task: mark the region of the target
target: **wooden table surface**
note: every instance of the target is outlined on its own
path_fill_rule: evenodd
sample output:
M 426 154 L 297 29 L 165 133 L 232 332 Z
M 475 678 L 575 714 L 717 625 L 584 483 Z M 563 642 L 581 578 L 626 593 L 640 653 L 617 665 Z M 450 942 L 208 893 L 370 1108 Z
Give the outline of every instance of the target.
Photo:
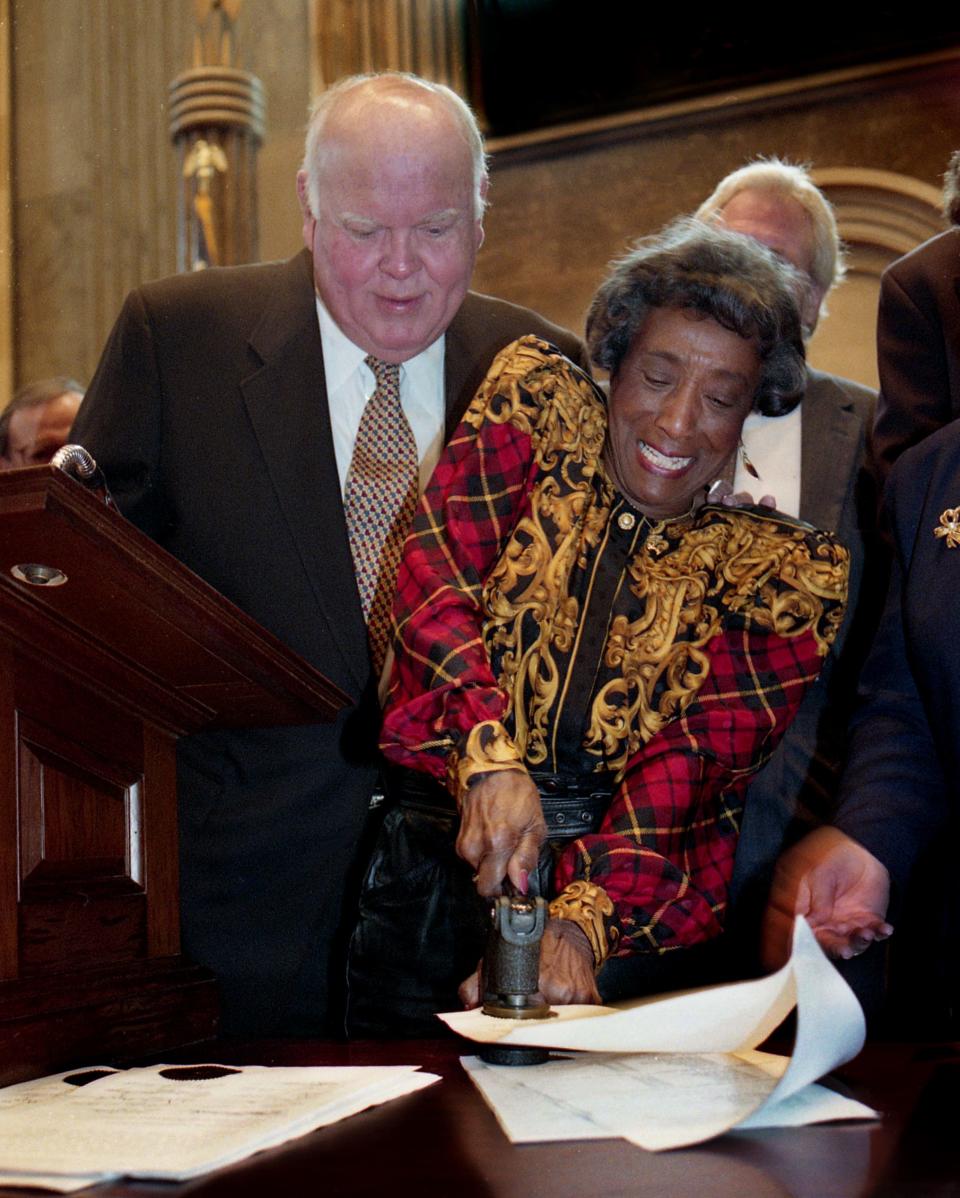
M 193 1055 L 193 1059 L 284 1065 L 363 1064 L 417 1064 L 444 1079 L 427 1089 L 358 1115 L 232 1167 L 179 1186 L 139 1183 L 112 1184 L 95 1190 L 97 1198 L 182 1198 L 267 1198 L 306 1195 L 435 1195 L 453 1198 L 615 1198 L 630 1196 L 690 1198 L 863 1198 L 892 1195 L 939 1198 L 960 1193 L 960 1045 L 873 1044 L 831 1077 L 831 1084 L 883 1112 L 882 1121 L 732 1133 L 697 1148 L 652 1154 L 618 1140 L 511 1146 L 458 1062 L 467 1050 L 460 1041 L 450 1040 L 339 1044 L 311 1041 L 223 1042 Z M 0 1190 L 0 1194 L 24 1195 L 26 1191 Z

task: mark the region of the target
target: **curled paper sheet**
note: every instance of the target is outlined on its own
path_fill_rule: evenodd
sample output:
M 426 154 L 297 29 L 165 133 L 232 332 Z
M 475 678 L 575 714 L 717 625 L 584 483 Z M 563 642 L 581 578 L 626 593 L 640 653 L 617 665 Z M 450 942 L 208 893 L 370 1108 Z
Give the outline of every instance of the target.
M 790 1125 L 830 1119 L 875 1117 L 873 1110 L 811 1083 L 857 1054 L 865 1041 L 865 1022 L 856 997 L 821 951 L 805 920 L 797 919 L 791 959 L 780 971 L 764 979 L 707 988 L 618 1006 L 561 1008 L 556 1019 L 518 1023 L 491 1018 L 476 1011 L 441 1016 L 449 1026 L 469 1039 L 582 1051 L 591 1055 L 525 1068 L 489 1066 L 470 1058 L 464 1065 L 513 1141 L 621 1136 L 645 1148 L 658 1149 L 699 1143 L 733 1128 Z M 798 1034 L 790 1059 L 753 1051 L 796 1005 Z

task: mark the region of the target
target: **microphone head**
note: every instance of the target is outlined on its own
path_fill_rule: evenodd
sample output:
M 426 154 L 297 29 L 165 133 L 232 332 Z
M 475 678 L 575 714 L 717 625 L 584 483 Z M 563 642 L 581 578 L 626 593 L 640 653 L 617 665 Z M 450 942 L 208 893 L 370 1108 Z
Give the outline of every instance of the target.
M 81 444 L 66 444 L 56 451 L 51 460 L 51 465 L 80 480 L 89 480 L 97 473 L 97 465 L 95 459 Z

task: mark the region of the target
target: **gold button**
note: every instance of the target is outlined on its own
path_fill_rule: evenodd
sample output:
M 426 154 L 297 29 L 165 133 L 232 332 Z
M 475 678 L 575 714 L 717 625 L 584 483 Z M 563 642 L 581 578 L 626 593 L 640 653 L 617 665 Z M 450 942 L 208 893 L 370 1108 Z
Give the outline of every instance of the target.
M 636 521 L 635 517 L 631 512 L 625 511 L 619 515 L 617 523 L 620 529 L 624 531 L 628 531 L 634 528 Z

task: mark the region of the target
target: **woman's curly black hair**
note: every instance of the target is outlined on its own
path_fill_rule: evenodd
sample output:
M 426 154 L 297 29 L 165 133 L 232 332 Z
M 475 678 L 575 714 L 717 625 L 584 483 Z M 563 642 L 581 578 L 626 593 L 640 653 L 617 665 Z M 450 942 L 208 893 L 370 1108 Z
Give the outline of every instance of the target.
M 592 301 L 585 328 L 591 360 L 613 377 L 652 308 L 692 309 L 713 319 L 723 327 L 755 342 L 761 364 L 761 375 L 753 407 L 766 416 L 782 416 L 793 410 L 803 397 L 806 378 L 805 359 L 797 301 L 798 273 L 753 239 L 688 217 L 671 223 L 658 234 L 642 239 L 625 256 L 615 261 Z

